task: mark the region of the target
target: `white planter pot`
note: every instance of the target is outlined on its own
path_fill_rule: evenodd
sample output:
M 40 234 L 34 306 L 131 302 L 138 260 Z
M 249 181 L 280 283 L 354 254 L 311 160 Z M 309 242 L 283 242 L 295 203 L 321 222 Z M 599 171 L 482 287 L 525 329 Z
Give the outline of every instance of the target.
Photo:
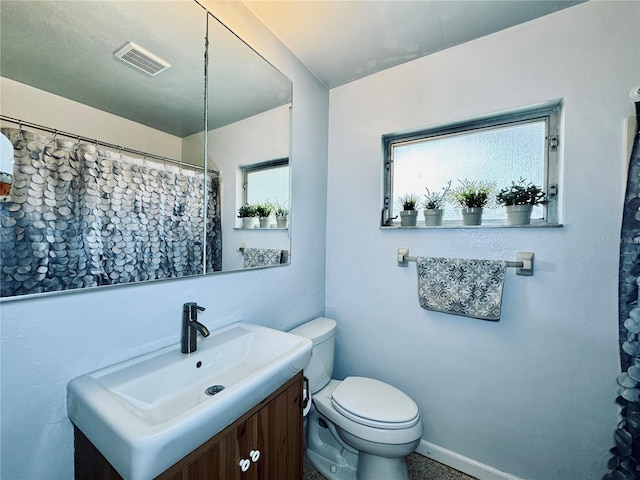
M 401 226 L 405 227 L 416 226 L 417 224 L 417 210 L 402 210 L 400 212 L 401 222 Z
M 462 221 L 463 225 L 468 225 L 466 226 L 475 225 L 481 225 L 482 219 L 483 208 L 472 207 L 474 208 L 461 208 L 462 217 Z
M 426 209 L 423 211 L 425 223 L 426 226 L 441 226 L 443 219 L 444 209 Z
M 288 228 L 288 217 L 286 216 L 276 216 L 277 229 L 278 228 Z
M 259 224 L 260 228 L 270 228 L 270 217 L 259 217 Z
M 256 223 L 256 217 L 242 217 L 242 228 L 249 229 L 255 228 L 254 227 Z
M 505 207 L 507 218 L 507 223 L 510 225 L 529 225 L 530 223 L 533 205 L 509 205 Z

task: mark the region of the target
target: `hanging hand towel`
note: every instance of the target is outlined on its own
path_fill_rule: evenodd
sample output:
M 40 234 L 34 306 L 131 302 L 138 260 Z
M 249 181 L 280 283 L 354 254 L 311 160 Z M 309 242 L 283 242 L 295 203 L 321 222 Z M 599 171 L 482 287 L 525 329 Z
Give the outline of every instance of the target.
M 282 254 L 282 250 L 276 249 L 247 248 L 243 251 L 244 259 L 244 268 L 259 267 L 271 265 L 277 265 L 281 263 Z
M 502 261 L 424 257 L 417 257 L 418 295 L 421 307 L 430 310 L 446 313 L 494 321 L 498 321 L 500 317 L 502 294 L 506 268 L 506 262 Z

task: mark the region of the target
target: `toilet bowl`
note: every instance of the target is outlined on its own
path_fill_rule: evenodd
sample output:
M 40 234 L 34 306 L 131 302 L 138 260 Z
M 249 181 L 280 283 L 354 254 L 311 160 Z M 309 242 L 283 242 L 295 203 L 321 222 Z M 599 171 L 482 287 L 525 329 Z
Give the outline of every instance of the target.
M 420 441 L 423 429 L 417 405 L 409 396 L 389 384 L 366 377 L 348 377 L 341 381 L 332 379 L 336 321 L 325 318 L 317 318 L 294 329 L 289 332 L 309 338 L 313 341 L 312 356 L 304 371 L 309 383 L 313 406 L 305 419 L 306 429 L 306 454 L 310 462 L 329 480 L 376 480 L 383 479 L 408 480 L 404 457 L 415 450 Z

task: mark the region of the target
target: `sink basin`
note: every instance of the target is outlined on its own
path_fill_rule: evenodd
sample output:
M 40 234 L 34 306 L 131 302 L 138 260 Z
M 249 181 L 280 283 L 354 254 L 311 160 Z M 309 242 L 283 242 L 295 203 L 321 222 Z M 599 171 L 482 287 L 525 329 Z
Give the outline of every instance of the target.
M 266 327 L 245 323 L 236 323 L 215 331 L 207 338 L 199 338 L 198 350 L 191 354 L 182 354 L 178 344 L 78 377 L 69 382 L 67 389 L 67 409 L 69 418 L 101 452 L 122 477 L 128 480 L 148 480 L 154 478 L 252 408 L 307 365 L 311 354 L 311 340 Z

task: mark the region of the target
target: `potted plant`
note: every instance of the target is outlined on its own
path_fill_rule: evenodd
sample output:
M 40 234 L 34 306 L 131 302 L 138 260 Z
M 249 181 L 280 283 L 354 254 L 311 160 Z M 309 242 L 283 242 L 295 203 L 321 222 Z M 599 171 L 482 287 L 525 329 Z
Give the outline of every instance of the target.
M 522 178 L 517 182 L 512 182 L 512 186 L 501 189 L 496 196 L 496 200 L 499 205 L 505 206 L 507 217 L 507 223 L 510 225 L 526 225 L 530 224 L 532 210 L 534 205 L 545 204 L 548 202 L 546 194 L 542 190 L 542 188 Z
M 268 202 L 257 203 L 255 207 L 257 214 L 259 218 L 259 222 L 260 228 L 269 228 L 270 217 L 273 212 L 274 208 L 272 204 Z
M 417 226 L 417 209 L 419 206 L 420 197 L 417 195 L 412 193 L 408 193 L 403 195 L 398 198 L 398 202 L 402 209 L 400 212 L 401 222 L 401 226 Z
M 254 228 L 257 215 L 256 207 L 251 204 L 243 204 L 238 210 L 238 216 L 242 221 L 242 228 Z
M 490 206 L 492 201 L 492 194 L 495 188 L 494 184 L 486 181 L 473 181 L 466 179 L 459 181 L 461 185 L 451 192 L 451 196 L 455 204 L 459 205 L 462 215 L 463 225 L 480 225 L 482 222 L 482 217 L 483 209 Z
M 289 211 L 286 207 L 286 201 L 282 206 L 276 201 L 275 207 L 275 211 L 277 226 L 277 228 L 288 228 L 288 219 Z
M 447 185 L 443 187 L 441 192 L 432 192 L 425 186 L 426 193 L 424 196 L 424 210 L 423 212 L 425 220 L 425 225 L 430 226 L 438 226 L 442 225 L 444 210 L 444 206 L 448 203 L 451 184 L 450 180 Z

